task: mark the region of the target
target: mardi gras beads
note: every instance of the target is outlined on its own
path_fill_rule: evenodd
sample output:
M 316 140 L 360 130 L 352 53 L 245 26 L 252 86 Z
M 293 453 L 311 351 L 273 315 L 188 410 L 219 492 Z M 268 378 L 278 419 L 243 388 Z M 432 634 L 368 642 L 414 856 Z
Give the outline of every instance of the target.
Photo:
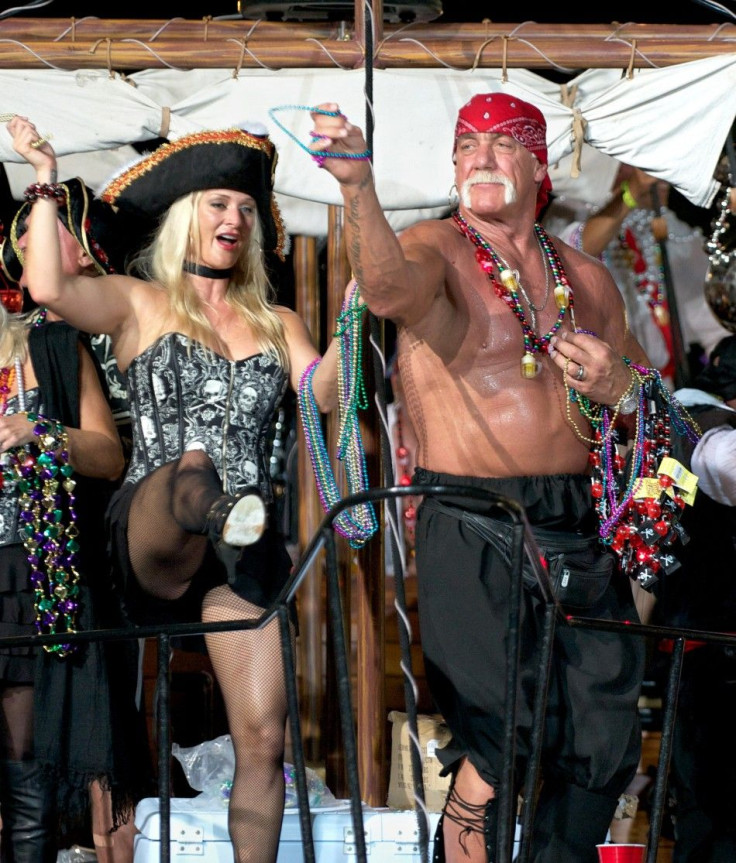
M 76 513 L 75 481 L 68 454 L 68 436 L 62 424 L 28 412 L 27 419 L 34 424 L 35 445 L 16 449 L 12 464 L 19 496 L 19 530 L 31 569 L 30 578 L 36 611 L 35 626 L 38 634 L 59 634 L 76 632 L 79 603 L 79 574 L 75 566 L 79 549 Z M 64 657 L 75 651 L 75 646 L 68 643 L 44 645 L 46 651 Z
M 594 424 L 594 443 L 589 456 L 591 468 L 591 490 L 599 523 L 600 540 L 617 555 L 622 571 L 648 591 L 664 576 L 680 566 L 672 547 L 679 541 L 684 544 L 689 539 L 680 521 L 685 505 L 693 503 L 698 479 L 672 457 L 672 433 L 685 434 L 695 443 L 701 431 L 683 408 L 664 386 L 659 372 L 635 365 L 625 359 L 638 382 L 639 397 L 634 438 L 628 457 L 624 456 L 616 435 L 612 430 L 609 409 L 604 406 Z
M 521 325 L 524 350 L 520 365 L 521 375 L 527 379 L 535 378 L 541 368 L 536 354 L 547 352 L 551 339 L 558 331 L 569 308 L 574 329 L 573 304 L 573 294 L 559 258 L 549 238 L 541 225 L 535 224 L 535 232 L 547 264 L 555 281 L 554 295 L 558 310 L 557 318 L 551 329 L 546 333 L 538 335 L 533 325 L 528 319 L 519 298 L 518 277 L 487 241 L 467 222 L 459 212 L 455 211 L 452 217 L 462 232 L 476 247 L 476 260 L 489 279 L 497 296 L 507 304 Z M 498 279 L 495 275 L 494 269 L 498 271 Z M 531 304 L 529 314 L 533 316 Z
M 359 302 L 359 293 L 356 284 L 350 296 L 344 303 L 335 335 L 338 340 L 338 400 L 340 416 L 337 459 L 344 464 L 349 494 L 364 491 L 368 486 L 367 470 L 357 411 L 368 406 L 362 374 L 361 328 L 364 305 Z M 341 497 L 327 451 L 320 413 L 313 394 L 312 379 L 321 359 L 316 357 L 307 367 L 300 378 L 297 395 L 302 425 L 322 507 L 325 513 L 340 501 Z M 374 509 L 369 502 L 341 511 L 334 520 L 335 531 L 347 538 L 351 547 L 360 548 L 372 537 L 378 527 Z

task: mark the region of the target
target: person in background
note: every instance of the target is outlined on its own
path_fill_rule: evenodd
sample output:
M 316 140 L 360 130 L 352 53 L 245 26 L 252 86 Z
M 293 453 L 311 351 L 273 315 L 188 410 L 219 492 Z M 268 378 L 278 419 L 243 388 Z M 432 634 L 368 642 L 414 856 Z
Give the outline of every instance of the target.
M 694 505 L 684 514 L 682 523 L 690 538 L 678 557 L 682 566 L 663 581 L 657 593 L 651 622 L 659 625 L 736 634 L 736 335 L 730 334 L 716 345 L 705 368 L 690 386 L 675 393 L 704 431 L 699 442 L 680 457 L 698 477 L 698 489 Z M 673 863 L 723 863 L 736 859 L 736 741 L 733 730 L 736 719 L 736 647 L 710 643 L 694 639 L 686 642 L 678 699 L 668 785 L 674 836 Z M 671 643 L 664 641 L 652 659 L 652 672 L 665 685 L 669 668 Z
M 92 360 L 73 329 L 61 323 L 43 323 L 43 318 L 11 316 L 0 309 L 0 444 L 3 466 L 0 500 L 0 545 L 2 596 L 0 631 L 3 635 L 62 634 L 95 626 L 91 582 L 99 573 L 99 517 L 100 497 L 93 483 L 110 483 L 118 478 L 124 466 L 122 448 Z M 0 652 L 2 731 L 0 773 L 1 854 L 4 860 L 31 863 L 50 863 L 57 858 L 57 814 L 69 819 L 80 807 L 83 794 L 89 807 L 89 785 L 95 778 L 111 787 L 116 781 L 111 755 L 109 681 L 102 652 L 92 646 L 79 648 L 62 642 L 47 649 L 32 645 L 3 648 Z M 62 798 L 71 811 L 57 811 L 57 782 L 67 791 Z
M 59 221 L 77 243 L 78 251 L 66 257 L 64 262 L 72 269 L 90 275 L 101 275 L 106 273 L 123 271 L 125 258 L 133 241 L 133 226 L 116 218 L 112 208 L 95 198 L 93 191 L 78 176 L 64 181 L 69 193 L 68 206 L 59 209 Z M 124 450 L 127 462 L 130 452 L 130 416 L 124 379 L 118 368 L 111 350 L 110 339 L 106 334 L 80 334 L 89 341 Z M 9 227 L 7 241 L 3 243 L 0 267 L 9 283 L 18 283 L 22 269 L 22 252 L 26 218 L 30 211 L 29 203 L 24 203 L 15 213 Z M 24 298 L 24 310 L 35 305 L 25 293 Z
M 677 342 L 672 326 L 679 326 L 682 344 L 681 372 L 689 380 L 703 365 L 713 347 L 727 332 L 708 307 L 703 292 L 703 283 L 707 267 L 702 230 L 679 217 L 666 203 L 675 194 L 668 184 L 633 166 L 620 163 L 608 199 L 597 206 L 575 198 L 570 192 L 552 201 L 544 216 L 544 225 L 575 248 L 601 259 L 613 276 L 624 300 L 630 328 L 670 388 L 675 388 Z M 667 283 L 667 272 L 672 281 L 671 289 Z M 672 298 L 677 308 L 670 308 Z
M 90 784 L 91 832 L 97 858 L 102 863 L 132 863 L 135 830 L 133 807 L 137 801 L 155 788 L 146 734 L 145 717 L 135 701 L 138 689 L 139 647 L 137 640 L 126 642 L 105 642 L 89 649 L 102 652 L 109 681 L 110 716 L 115 767 L 114 781 L 93 779 Z M 111 208 L 95 199 L 92 192 L 79 177 L 62 182 L 66 200 L 60 209 L 57 227 L 64 269 L 69 275 L 86 274 L 95 276 L 121 269 L 124 251 L 120 226 Z M 127 403 L 119 394 L 119 373 L 100 358 L 109 355 L 106 337 L 91 337 L 79 333 L 94 363 L 125 454 Z M 24 284 L 23 266 L 31 204 L 25 202 L 17 211 L 0 248 L 0 258 L 5 277 L 20 286 Z M 123 621 L 111 589 L 111 574 L 105 568 L 104 546 L 101 546 L 90 580 L 94 614 L 94 628 L 122 627 Z M 69 781 L 62 765 L 50 753 L 48 767 L 59 790 L 59 811 L 64 814 L 68 807 Z M 110 484 L 98 490 L 95 504 L 99 517 L 95 532 L 102 533 L 102 515 L 115 486 Z M 79 676 L 73 666 L 61 697 L 72 699 L 75 689 L 90 683 Z M 38 321 L 53 318 L 45 309 L 36 308 L 32 313 Z M 61 693 L 44 688 L 47 697 L 56 698 Z M 47 712 L 42 705 L 41 716 Z
M 15 117 L 7 124 L 15 150 L 36 168 L 37 182 L 28 189 L 33 206 L 26 256 L 26 273 L 31 296 L 85 331 L 110 334 L 118 367 L 126 374 L 133 427 L 133 451 L 124 481 L 108 509 L 109 548 L 128 619 L 136 623 L 255 620 L 275 601 L 290 576 L 291 562 L 282 537 L 268 521 L 272 493 L 267 461 L 267 433 L 288 383 L 296 390 L 302 375 L 320 359 L 303 321 L 291 310 L 272 304 L 265 254 L 284 254 L 285 230 L 272 192 L 277 154 L 263 127 L 203 131 L 166 143 L 107 183 L 101 199 L 141 218 L 159 220 L 153 242 L 137 256 L 134 272 L 141 275 L 65 276 L 55 229 L 59 196 L 54 151 L 27 118 Z M 277 855 L 284 804 L 283 763 L 287 704 L 278 620 L 261 627 L 206 634 L 207 649 L 224 698 L 236 762 L 228 813 L 229 830 L 237 863 L 273 863 Z M 330 347 L 312 377 L 312 395 L 320 409 L 331 410 L 337 399 L 337 350 Z
M 558 561 L 564 556 L 569 585 L 597 584 L 596 591 L 560 598 L 584 607 L 586 616 L 615 621 L 638 620 L 629 580 L 615 565 L 617 552 L 601 547 L 598 528 L 604 521 L 594 470 L 603 469 L 596 437 L 610 418 L 635 417 L 645 388 L 657 380 L 644 351 L 628 329 L 622 298 L 604 264 L 550 236 L 535 222 L 549 195 L 545 118 L 535 106 L 506 93 L 478 94 L 459 110 L 452 149 L 460 205 L 450 219 L 422 221 L 396 236 L 386 219 L 376 193 L 365 138 L 333 102 L 312 108 L 314 159 L 338 181 L 345 205 L 346 248 L 362 300 L 374 314 L 397 323 L 399 371 L 417 444 L 415 485 L 467 485 L 512 499 L 523 507 L 543 553 Z M 437 755 L 453 779 L 435 839 L 435 859 L 466 863 L 497 860 L 498 796 L 502 775 L 511 527 L 493 505 L 466 499 L 426 496 L 417 511 L 416 548 L 421 639 L 430 691 L 454 737 Z M 556 630 L 542 759 L 542 780 L 530 843 L 533 863 L 595 863 L 621 795 L 636 771 L 641 745 L 637 706 L 644 665 L 643 641 L 627 633 L 573 631 L 561 625 Z M 517 783 L 529 755 L 529 733 L 542 604 L 532 587 L 523 592 L 520 701 L 516 732 Z

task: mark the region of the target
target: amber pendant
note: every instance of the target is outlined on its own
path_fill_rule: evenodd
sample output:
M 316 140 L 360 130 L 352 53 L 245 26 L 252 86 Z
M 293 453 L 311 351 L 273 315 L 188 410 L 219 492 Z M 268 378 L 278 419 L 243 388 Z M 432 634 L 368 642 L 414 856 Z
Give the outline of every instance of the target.
M 533 354 L 526 352 L 523 356 L 521 362 L 521 373 L 523 378 L 527 379 L 531 379 L 537 376 L 541 367 L 539 362 Z
M 554 295 L 555 299 L 558 309 L 562 309 L 567 307 L 568 303 L 568 291 L 561 285 L 557 285 L 554 290 Z
M 505 288 L 510 292 L 514 293 L 518 291 L 518 272 L 508 269 L 501 269 L 499 275 L 500 279 Z
M 663 305 L 653 305 L 653 313 L 657 324 L 661 327 L 670 325 L 670 316 L 667 307 Z

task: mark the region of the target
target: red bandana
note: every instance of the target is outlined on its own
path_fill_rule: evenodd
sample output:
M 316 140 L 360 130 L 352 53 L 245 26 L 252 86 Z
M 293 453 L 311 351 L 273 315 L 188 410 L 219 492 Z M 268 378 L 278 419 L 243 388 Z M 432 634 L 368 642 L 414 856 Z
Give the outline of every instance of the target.
M 506 135 L 515 139 L 538 159 L 543 165 L 548 165 L 546 139 L 546 121 L 540 110 L 530 103 L 504 93 L 497 92 L 476 95 L 459 110 L 455 131 L 455 139 L 465 133 L 492 133 Z M 553 186 L 547 174 L 539 189 L 537 199 L 537 216 L 546 203 Z

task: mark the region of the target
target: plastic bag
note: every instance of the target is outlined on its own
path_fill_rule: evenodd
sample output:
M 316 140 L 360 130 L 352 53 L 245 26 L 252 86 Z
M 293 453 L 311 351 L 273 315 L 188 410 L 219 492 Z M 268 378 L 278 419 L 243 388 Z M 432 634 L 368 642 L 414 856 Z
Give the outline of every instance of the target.
M 307 791 L 310 809 L 333 806 L 338 802 L 317 772 L 307 767 L 306 772 Z M 284 767 L 285 791 L 285 808 L 298 808 L 297 791 L 294 765 L 285 762 Z
M 198 806 L 209 807 L 215 804 L 227 807 L 229 801 L 235 764 L 234 751 L 230 735 L 223 735 L 213 740 L 207 741 L 192 747 L 184 748 L 174 743 L 171 752 L 181 765 L 188 783 L 194 790 L 202 792 L 195 800 Z M 306 771 L 308 797 L 310 808 L 315 808 L 335 805 L 336 799 L 315 771 L 307 767 Z M 295 769 L 292 764 L 284 763 L 285 792 L 285 808 L 297 808 L 297 795 Z
M 96 854 L 93 849 L 84 848 L 75 844 L 72 848 L 59 850 L 56 863 L 90 863 L 97 860 Z
M 215 739 L 207 741 L 192 747 L 183 748 L 174 742 L 171 752 L 181 764 L 186 780 L 193 789 L 201 792 L 202 803 L 207 804 L 217 801 L 224 806 L 228 805 L 235 763 L 233 746 L 230 735 L 223 735 Z

